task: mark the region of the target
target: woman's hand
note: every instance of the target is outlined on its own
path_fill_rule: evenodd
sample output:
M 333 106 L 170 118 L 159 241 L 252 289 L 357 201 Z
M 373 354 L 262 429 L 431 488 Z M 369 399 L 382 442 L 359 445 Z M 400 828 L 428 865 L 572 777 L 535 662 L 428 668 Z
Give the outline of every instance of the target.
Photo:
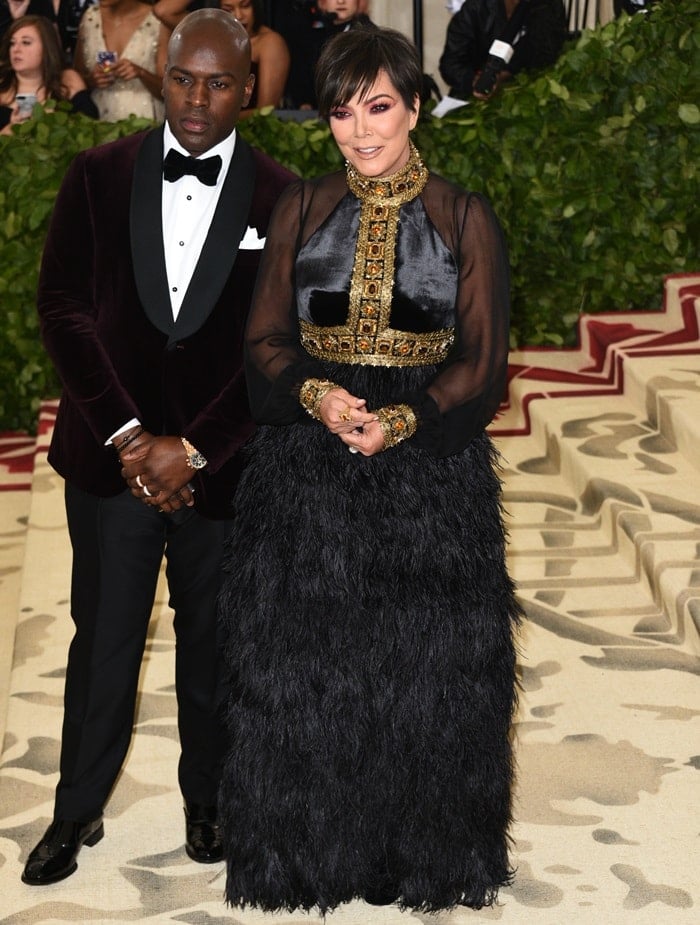
M 91 88 L 102 89 L 108 88 L 113 84 L 115 79 L 114 72 L 114 65 L 107 68 L 100 64 L 96 64 L 90 72 L 88 82 Z
M 371 423 L 377 421 L 377 416 L 366 411 L 366 400 L 354 396 L 344 389 L 339 388 L 330 390 L 323 398 L 318 408 L 320 418 L 330 432 L 337 435 L 348 434 Z
M 349 452 L 356 452 L 364 456 L 369 457 L 383 451 L 385 447 L 385 442 L 383 433 L 380 425 L 377 419 L 374 420 L 363 426 L 361 430 L 356 429 L 348 433 L 338 434 L 339 438 L 348 448 Z
M 139 79 L 143 69 L 136 65 L 130 60 L 126 58 L 120 58 L 112 68 L 111 73 L 116 77 L 126 80 Z
M 29 120 L 32 116 L 32 112 L 20 112 L 19 107 L 16 103 L 13 104 L 9 120 L 8 126 L 20 124 Z

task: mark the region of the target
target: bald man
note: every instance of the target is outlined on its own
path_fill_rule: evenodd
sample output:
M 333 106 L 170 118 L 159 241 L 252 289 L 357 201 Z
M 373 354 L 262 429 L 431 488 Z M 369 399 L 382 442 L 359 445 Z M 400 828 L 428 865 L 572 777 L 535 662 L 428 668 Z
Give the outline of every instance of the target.
M 70 612 L 76 629 L 68 655 L 60 768 L 53 820 L 26 862 L 22 879 L 31 886 L 52 883 L 74 874 L 81 846 L 95 846 L 103 837 L 103 809 L 123 763 L 131 738 L 139 674 L 160 566 L 164 555 L 176 637 L 175 672 L 181 752 L 178 775 L 185 811 L 185 849 L 200 864 L 222 860 L 216 810 L 222 743 L 216 609 L 222 550 L 230 525 L 231 503 L 241 467 L 241 449 L 252 431 L 242 367 L 243 332 L 271 210 L 293 175 L 245 142 L 235 131 L 239 113 L 252 93 L 249 43 L 244 28 L 221 10 L 205 9 L 187 16 L 172 34 L 163 82 L 165 125 L 78 154 L 68 170 L 58 196 L 43 256 L 37 300 L 43 340 L 62 380 L 63 392 L 48 459 L 65 481 L 66 513 L 73 554 Z

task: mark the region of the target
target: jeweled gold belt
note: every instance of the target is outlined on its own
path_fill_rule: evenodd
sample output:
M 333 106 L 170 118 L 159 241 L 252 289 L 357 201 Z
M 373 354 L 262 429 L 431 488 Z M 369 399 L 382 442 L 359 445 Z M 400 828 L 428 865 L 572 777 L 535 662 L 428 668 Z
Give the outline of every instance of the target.
M 300 325 L 301 343 L 309 354 L 317 358 L 338 363 L 384 366 L 420 366 L 440 363 L 445 359 L 454 341 L 454 330 L 442 329 L 427 333 L 411 333 L 386 328 L 378 332 L 369 324 L 367 330 L 354 332 L 345 327 L 323 327 L 301 320 Z

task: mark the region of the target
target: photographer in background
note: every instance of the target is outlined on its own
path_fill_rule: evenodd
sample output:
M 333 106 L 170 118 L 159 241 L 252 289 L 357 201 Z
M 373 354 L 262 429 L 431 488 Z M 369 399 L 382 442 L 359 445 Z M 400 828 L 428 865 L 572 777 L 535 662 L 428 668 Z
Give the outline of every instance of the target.
M 562 0 L 466 0 L 448 24 L 445 46 L 439 64 L 440 74 L 449 86 L 451 96 L 465 100 L 470 98 L 491 99 L 501 84 L 522 70 L 541 68 L 552 65 L 559 56 L 567 34 L 566 18 Z
M 280 10 L 280 29 L 291 52 L 291 64 L 285 92 L 286 108 L 316 110 L 317 104 L 314 82 L 314 74 L 316 63 L 325 44 L 335 35 L 363 25 L 372 24 L 368 14 L 368 0 L 299 0 L 290 4 L 285 14 Z

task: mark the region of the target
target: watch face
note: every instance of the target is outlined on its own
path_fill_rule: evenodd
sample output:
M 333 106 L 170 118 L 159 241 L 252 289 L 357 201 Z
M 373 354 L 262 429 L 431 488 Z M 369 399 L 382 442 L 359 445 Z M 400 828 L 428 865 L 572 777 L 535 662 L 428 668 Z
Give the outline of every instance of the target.
M 195 452 L 189 456 L 191 466 L 195 469 L 200 469 L 205 467 L 207 463 L 206 459 L 199 452 Z

